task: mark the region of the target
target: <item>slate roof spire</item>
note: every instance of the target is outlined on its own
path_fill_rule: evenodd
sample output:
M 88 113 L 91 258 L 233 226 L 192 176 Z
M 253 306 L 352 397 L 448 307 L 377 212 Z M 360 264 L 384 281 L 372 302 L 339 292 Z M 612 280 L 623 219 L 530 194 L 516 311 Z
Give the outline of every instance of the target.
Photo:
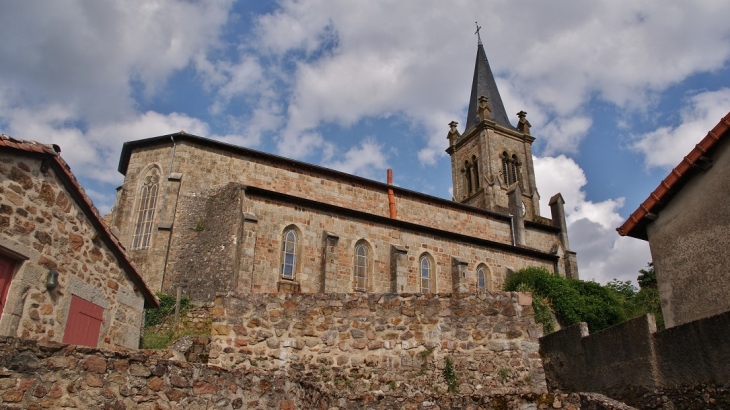
M 480 122 L 478 114 L 479 104 L 479 99 L 482 95 L 487 97 L 490 110 L 490 119 L 502 126 L 510 129 L 514 129 L 509 120 L 498 90 L 494 77 L 487 59 L 486 54 L 477 29 L 477 34 L 479 39 L 474 74 L 465 130 Z

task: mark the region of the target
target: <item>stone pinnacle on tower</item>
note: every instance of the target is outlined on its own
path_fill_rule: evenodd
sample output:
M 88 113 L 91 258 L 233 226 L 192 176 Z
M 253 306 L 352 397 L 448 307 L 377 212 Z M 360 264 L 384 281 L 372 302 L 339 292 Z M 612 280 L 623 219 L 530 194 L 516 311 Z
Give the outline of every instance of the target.
M 482 43 L 479 31 L 481 27 L 477 25 L 478 47 L 473 80 L 465 130 L 469 129 L 474 125 L 481 121 L 478 114 L 479 108 L 479 97 L 486 96 L 489 102 L 491 112 L 490 119 L 499 125 L 510 129 L 514 129 L 509 120 L 500 95 Z

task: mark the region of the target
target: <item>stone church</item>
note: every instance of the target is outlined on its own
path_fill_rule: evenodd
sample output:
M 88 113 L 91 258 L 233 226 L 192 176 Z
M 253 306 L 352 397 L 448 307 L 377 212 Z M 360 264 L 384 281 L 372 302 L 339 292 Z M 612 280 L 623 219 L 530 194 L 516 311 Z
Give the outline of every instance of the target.
M 390 177 L 383 183 L 298 161 L 181 132 L 124 143 L 118 169 L 126 178 L 118 190 L 110 221 L 151 289 L 172 293 L 177 287 L 198 302 L 212 301 L 217 292 L 349 293 L 354 292 L 444 293 L 500 290 L 507 273 L 529 266 L 544 267 L 558 275 L 579 278 L 575 253 L 570 250 L 561 194 L 550 198 L 551 219 L 540 215 L 531 148 L 534 139 L 524 112 L 517 113 L 517 128 L 510 124 L 483 47 L 479 42 L 465 130 L 459 134 L 456 121 L 449 124 L 447 153 L 451 156 L 454 200 L 446 200 L 394 186 Z

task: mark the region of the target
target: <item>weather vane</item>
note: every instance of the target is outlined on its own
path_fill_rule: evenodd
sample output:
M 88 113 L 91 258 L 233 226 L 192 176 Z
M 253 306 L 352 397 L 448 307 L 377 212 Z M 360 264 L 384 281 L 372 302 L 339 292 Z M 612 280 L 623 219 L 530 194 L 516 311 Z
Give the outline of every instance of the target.
M 482 41 L 480 36 L 480 32 L 481 26 L 478 25 L 478 22 L 475 22 L 476 28 L 475 34 L 478 36 L 478 44 L 481 45 L 482 45 Z

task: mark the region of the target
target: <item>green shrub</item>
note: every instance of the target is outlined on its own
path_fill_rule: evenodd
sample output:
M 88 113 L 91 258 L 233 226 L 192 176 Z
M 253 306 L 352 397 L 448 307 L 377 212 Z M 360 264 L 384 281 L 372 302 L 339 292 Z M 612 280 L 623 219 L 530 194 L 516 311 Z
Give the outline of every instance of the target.
M 596 332 L 626 320 L 621 302 L 615 293 L 597 283 L 563 278 L 555 275 L 543 268 L 531 267 L 521 270 L 507 277 L 504 287 L 505 291 L 517 291 L 521 288 L 531 289 L 534 295 L 547 299 L 546 305 L 551 307 L 557 319 L 562 326 L 568 326 L 580 322 L 586 322 L 591 332 Z M 535 309 L 536 313 L 543 308 L 539 306 Z M 533 298 L 533 308 L 535 308 L 534 302 L 537 298 Z
M 443 371 L 443 375 L 447 383 L 448 388 L 448 392 L 458 392 L 458 380 L 452 360 L 447 356 L 445 359 L 445 366 Z

